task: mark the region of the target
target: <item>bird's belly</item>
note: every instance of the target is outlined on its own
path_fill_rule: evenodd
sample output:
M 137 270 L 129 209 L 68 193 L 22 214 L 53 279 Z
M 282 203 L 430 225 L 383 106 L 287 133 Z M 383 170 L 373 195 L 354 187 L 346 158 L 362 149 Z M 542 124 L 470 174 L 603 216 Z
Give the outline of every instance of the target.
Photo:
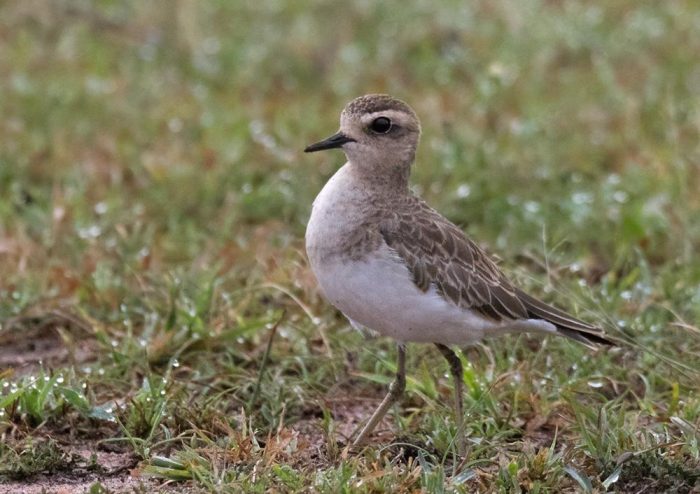
M 448 344 L 467 344 L 478 340 L 495 328 L 498 324 L 473 311 L 461 309 L 443 299 L 432 287 L 424 293 L 414 285 L 406 266 L 384 245 L 374 256 L 369 256 L 363 260 L 355 261 L 349 259 L 328 261 L 313 267 L 319 284 L 327 299 L 350 319 L 370 329 L 400 341 L 429 342 Z

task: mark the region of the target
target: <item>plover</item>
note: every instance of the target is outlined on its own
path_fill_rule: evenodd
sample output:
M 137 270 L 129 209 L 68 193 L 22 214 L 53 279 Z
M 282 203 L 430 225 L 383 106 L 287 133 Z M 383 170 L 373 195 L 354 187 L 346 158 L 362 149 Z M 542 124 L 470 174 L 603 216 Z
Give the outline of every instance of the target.
M 409 178 L 421 132 L 418 116 L 408 104 L 387 95 L 371 94 L 351 100 L 341 112 L 339 133 L 305 148 L 305 153 L 341 147 L 348 160 L 329 180 L 315 199 L 306 232 L 306 248 L 311 267 L 323 295 L 349 319 L 353 326 L 368 328 L 398 341 L 397 373 L 388 393 L 354 441 L 355 445 L 363 443 L 405 388 L 405 343 L 410 342 L 434 343 L 447 360 L 454 380 L 457 434 L 462 433 L 462 366 L 459 358 L 449 347 L 469 344 L 486 337 L 515 332 L 536 332 L 566 336 L 590 346 L 610 343 L 599 328 L 581 321 L 523 292 L 512 284 L 489 256 L 460 229 L 410 191 Z

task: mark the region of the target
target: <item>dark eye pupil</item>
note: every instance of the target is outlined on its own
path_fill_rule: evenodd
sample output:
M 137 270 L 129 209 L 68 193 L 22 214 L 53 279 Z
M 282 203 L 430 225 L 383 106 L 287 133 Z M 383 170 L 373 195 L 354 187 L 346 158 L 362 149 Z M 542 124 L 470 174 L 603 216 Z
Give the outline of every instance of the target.
M 387 133 L 391 129 L 392 125 L 391 120 L 385 117 L 377 117 L 371 124 L 371 128 L 374 132 L 381 133 Z

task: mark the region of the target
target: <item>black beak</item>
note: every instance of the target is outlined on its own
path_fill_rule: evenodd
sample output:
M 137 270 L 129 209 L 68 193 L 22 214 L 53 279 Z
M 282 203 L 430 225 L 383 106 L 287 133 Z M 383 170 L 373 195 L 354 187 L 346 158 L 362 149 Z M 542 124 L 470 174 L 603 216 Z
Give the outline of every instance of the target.
M 309 145 L 303 151 L 308 153 L 322 150 L 338 148 L 349 142 L 356 142 L 355 140 L 347 136 L 341 132 L 339 132 L 334 135 L 326 139 L 316 143 Z

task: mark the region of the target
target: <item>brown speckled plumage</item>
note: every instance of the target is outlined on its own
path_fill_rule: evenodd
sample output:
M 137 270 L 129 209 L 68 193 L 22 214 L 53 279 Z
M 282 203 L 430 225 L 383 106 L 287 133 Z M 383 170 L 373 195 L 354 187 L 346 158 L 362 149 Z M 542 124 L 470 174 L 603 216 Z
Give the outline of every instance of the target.
M 412 274 L 415 282 L 425 292 L 433 283 L 440 294 L 457 306 L 466 309 L 475 309 L 483 314 L 496 320 L 526 318 L 527 312 L 512 286 L 490 258 L 456 226 L 445 219 L 422 200 L 414 196 L 407 196 L 390 210 L 389 218 L 380 225 L 380 231 L 385 241 L 403 260 Z
M 409 195 L 387 206 L 386 218 L 378 225 L 384 241 L 402 258 L 411 273 L 415 284 L 424 292 L 433 284 L 440 294 L 460 308 L 473 309 L 494 320 L 534 318 L 541 318 L 554 324 L 565 335 L 584 342 L 609 343 L 603 337 L 600 329 L 583 322 L 536 299 L 515 288 L 487 254 L 458 228 L 419 198 Z

